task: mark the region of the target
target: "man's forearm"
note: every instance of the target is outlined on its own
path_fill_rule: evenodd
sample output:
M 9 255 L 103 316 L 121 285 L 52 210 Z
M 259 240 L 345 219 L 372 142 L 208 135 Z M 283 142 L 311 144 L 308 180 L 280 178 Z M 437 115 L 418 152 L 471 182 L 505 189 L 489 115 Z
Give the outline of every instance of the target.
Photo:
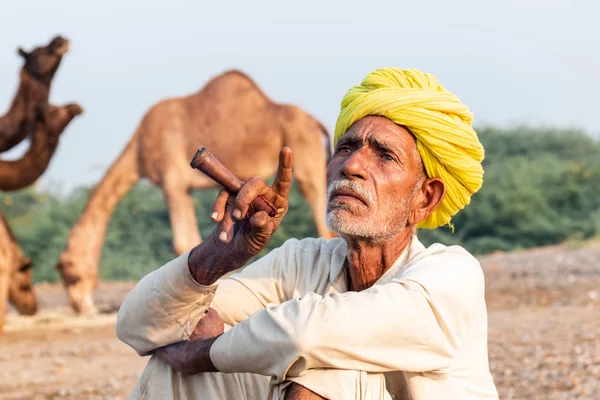
M 189 339 L 199 320 L 203 318 L 214 297 L 216 289 L 214 286 L 202 286 L 195 281 L 190 274 L 188 263 L 189 253 L 174 259 L 141 279 L 135 287 L 127 296 L 122 303 L 118 314 L 116 330 L 118 337 L 137 351 L 141 355 L 145 355 L 163 346 Z
M 188 268 L 193 279 L 200 284 L 207 286 L 211 285 L 224 275 L 243 266 L 248 260 L 247 258 L 237 254 L 233 254 L 211 234 L 206 240 L 191 250 L 188 260 Z
M 213 338 L 176 343 L 159 348 L 154 351 L 155 355 L 168 364 L 176 370 L 188 375 L 206 372 L 218 372 L 210 358 L 210 348 L 218 336 Z

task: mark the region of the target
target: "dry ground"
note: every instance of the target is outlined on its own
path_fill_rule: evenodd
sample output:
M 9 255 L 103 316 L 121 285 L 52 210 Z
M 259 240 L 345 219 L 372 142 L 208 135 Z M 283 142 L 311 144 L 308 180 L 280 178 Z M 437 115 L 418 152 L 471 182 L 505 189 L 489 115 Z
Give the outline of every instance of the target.
M 489 317 L 489 347 L 491 368 L 502 399 L 600 399 L 600 243 L 591 243 L 581 247 L 560 246 L 505 254 L 499 253 L 480 258 L 486 274 Z M 51 399 L 58 398 L 91 399 L 127 398 L 146 362 L 114 336 L 115 312 L 123 298 L 134 284 L 129 282 L 102 282 L 95 299 L 103 312 L 95 317 L 76 319 L 67 308 L 64 292 L 59 285 L 41 284 L 36 287 L 42 309 L 35 317 L 24 317 L 9 313 L 4 335 L 0 335 L 0 399 Z

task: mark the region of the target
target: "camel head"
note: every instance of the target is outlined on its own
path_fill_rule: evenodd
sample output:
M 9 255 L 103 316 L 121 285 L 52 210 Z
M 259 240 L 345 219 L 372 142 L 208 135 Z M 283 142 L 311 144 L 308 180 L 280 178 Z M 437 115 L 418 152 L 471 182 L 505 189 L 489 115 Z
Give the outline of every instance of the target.
M 13 271 L 9 291 L 9 300 L 19 313 L 25 315 L 32 315 L 36 313 L 37 309 L 37 302 L 32 283 L 32 264 L 31 260 L 21 255 L 22 256 L 18 261 L 18 266 Z
M 23 57 L 25 62 L 24 69 L 31 76 L 36 79 L 44 81 L 50 81 L 54 76 L 62 60 L 62 58 L 69 50 L 69 41 L 61 36 L 57 36 L 46 46 L 41 46 L 34 48 L 31 52 L 27 52 L 21 48 L 18 49 L 18 54 Z
M 92 315 L 98 313 L 94 304 L 93 295 L 97 285 L 97 270 L 91 265 L 82 265 L 81 261 L 78 262 L 68 254 L 63 252 L 55 268 L 60 272 L 66 291 L 69 302 L 77 314 Z M 81 257 L 80 260 L 85 260 L 85 257 Z
M 47 103 L 39 107 L 37 110 L 36 120 L 42 124 L 50 134 L 50 139 L 57 141 L 59 136 L 74 117 L 83 113 L 83 108 L 77 104 L 70 104 L 63 106 L 56 106 Z

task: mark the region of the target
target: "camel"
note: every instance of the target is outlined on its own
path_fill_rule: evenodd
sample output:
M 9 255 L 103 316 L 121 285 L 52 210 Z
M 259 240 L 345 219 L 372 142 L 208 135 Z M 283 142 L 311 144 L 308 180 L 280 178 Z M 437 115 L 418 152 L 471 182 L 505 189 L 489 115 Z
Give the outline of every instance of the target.
M 7 191 L 14 191 L 29 186 L 39 178 L 47 168 L 52 157 L 58 145 L 60 135 L 75 116 L 80 115 L 84 110 L 77 104 L 70 104 L 61 107 L 47 104 L 38 108 L 38 115 L 35 119 L 31 142 L 28 150 L 20 160 L 10 161 L 0 160 L 0 190 Z
M 4 216 L 0 214 L 0 332 L 2 331 L 7 308 L 8 301 L 16 308 L 19 313 L 26 315 L 33 315 L 37 310 L 37 301 L 32 287 L 31 260 L 25 257 L 8 225 Z
M 34 119 L 35 108 L 48 102 L 48 100 L 52 81 L 59 67 L 63 56 L 69 51 L 69 43 L 67 39 L 57 35 L 47 46 L 39 46 L 29 53 L 19 47 L 18 52 L 23 58 L 25 63 L 20 72 L 20 81 L 17 92 L 9 109 L 6 114 L 0 117 L 0 153 L 8 150 L 20 143 L 31 132 L 31 127 L 27 122 Z
M 76 115 L 80 115 L 84 111 L 78 104 L 71 104 L 64 106 L 56 106 L 47 104 L 40 107 L 34 122 L 33 136 L 29 149 L 21 159 L 14 161 L 0 161 L 0 190 L 16 190 L 30 185 L 46 170 L 58 144 L 59 137 L 66 127 Z M 32 265 L 31 260 L 25 257 L 16 240 L 4 216 L 0 214 L 0 332 L 3 325 L 8 300 L 21 314 L 30 315 L 37 311 L 37 303 L 32 287 Z
M 190 191 L 217 187 L 215 183 L 198 171 L 191 168 L 190 163 L 197 149 L 204 145 L 229 169 L 241 179 L 246 180 L 253 176 L 269 179 L 276 171 L 279 151 L 283 145 L 290 146 L 294 153 L 294 169 L 295 179 L 302 194 L 311 208 L 318 234 L 325 237 L 332 237 L 325 224 L 326 182 L 326 165 L 330 156 L 329 136 L 326 129 L 313 117 L 296 106 L 275 103 L 269 99 L 251 78 L 239 71 L 231 70 L 214 77 L 199 91 L 186 97 L 171 98 L 158 102 L 144 115 L 132 138 L 91 194 L 83 211 L 70 233 L 64 250 L 56 266 L 60 273 L 73 309 L 79 313 L 94 313 L 93 292 L 97 284 L 98 266 L 109 220 L 118 202 L 139 179 L 146 178 L 163 190 L 169 214 L 173 237 L 172 243 L 175 254 L 180 255 L 199 244 L 201 240 Z

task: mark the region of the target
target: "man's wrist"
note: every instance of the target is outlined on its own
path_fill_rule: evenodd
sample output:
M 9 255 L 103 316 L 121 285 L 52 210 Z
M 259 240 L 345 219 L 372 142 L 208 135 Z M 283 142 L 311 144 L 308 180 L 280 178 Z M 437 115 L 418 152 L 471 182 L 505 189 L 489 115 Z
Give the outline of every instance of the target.
M 212 362 L 210 355 L 210 350 L 214 342 L 218 339 L 220 335 L 209 339 L 205 339 L 194 342 L 188 342 L 185 350 L 186 368 L 186 374 L 193 374 L 205 372 L 219 372 Z
M 211 234 L 207 239 L 190 251 L 188 258 L 188 268 L 191 276 L 199 284 L 207 286 L 214 284 L 219 278 L 228 273 L 243 266 L 248 259 L 238 254 L 233 254 L 227 245 L 221 243 Z
M 206 372 L 219 372 L 210 359 L 210 350 L 213 343 L 217 340 L 220 335 L 213 338 L 193 341 L 180 342 L 165 346 L 155 350 L 154 354 L 163 361 L 170 365 L 176 370 L 188 375 Z

